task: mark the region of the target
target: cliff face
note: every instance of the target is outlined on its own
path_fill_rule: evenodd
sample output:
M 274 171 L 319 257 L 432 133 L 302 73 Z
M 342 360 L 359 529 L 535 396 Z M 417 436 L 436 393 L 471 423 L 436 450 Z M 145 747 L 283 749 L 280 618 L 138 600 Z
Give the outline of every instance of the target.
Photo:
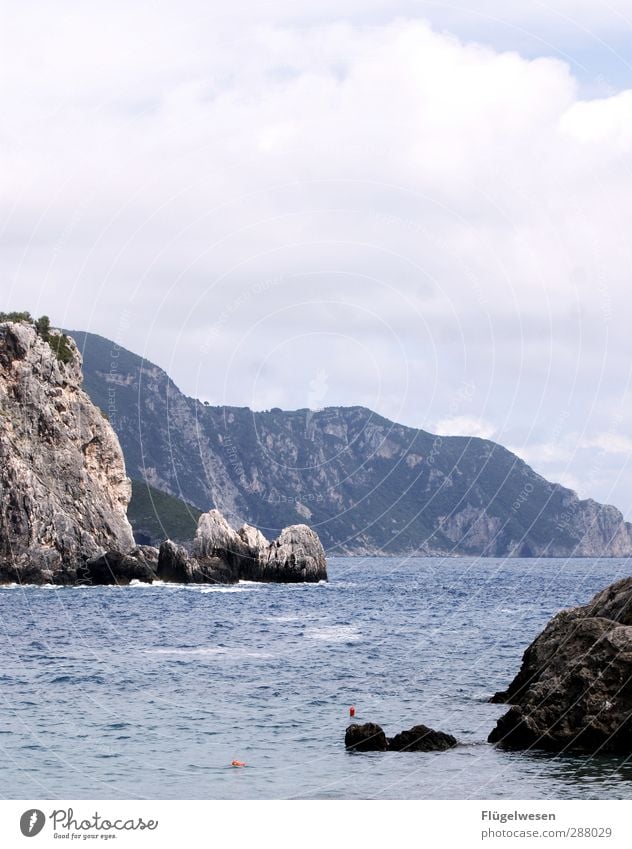
M 574 492 L 544 479 L 513 453 L 486 439 L 440 436 L 394 423 L 363 407 L 256 412 L 246 408 L 211 407 L 183 395 L 163 370 L 101 337 L 77 332 L 74 336 L 84 352 L 86 388 L 95 402 L 108 411 L 123 448 L 129 474 L 204 510 L 216 506 L 235 527 L 245 522 L 261 528 L 267 538 L 276 538 L 285 526 L 306 523 L 316 531 L 329 553 L 378 554 L 459 554 L 497 556 L 626 556 L 632 554 L 632 529 L 615 507 L 579 499 Z
M 0 328 L 0 581 L 49 582 L 66 583 L 80 580 L 84 562 L 106 550 L 129 551 L 134 545 L 131 527 L 125 516 L 131 489 L 118 439 L 108 421 L 82 389 L 81 355 L 71 340 L 72 360 L 66 364 L 60 361 L 49 343 L 40 338 L 33 327 L 25 323 L 1 323 Z

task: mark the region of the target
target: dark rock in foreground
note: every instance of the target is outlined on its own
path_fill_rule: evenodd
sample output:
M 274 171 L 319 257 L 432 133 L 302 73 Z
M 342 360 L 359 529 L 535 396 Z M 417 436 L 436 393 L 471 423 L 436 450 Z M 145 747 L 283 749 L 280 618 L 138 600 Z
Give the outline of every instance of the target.
M 446 750 L 457 745 L 457 740 L 451 735 L 431 729 L 424 725 L 417 725 L 406 731 L 402 731 L 389 741 L 380 725 L 372 723 L 361 724 L 352 724 L 346 729 L 345 738 L 345 744 L 346 748 L 361 752 L 374 751 L 410 751 L 425 752 Z
M 525 652 L 521 669 L 506 691 L 495 694 L 491 701 L 512 703 L 510 711 L 501 717 L 488 740 L 508 748 L 521 749 L 537 748 L 553 751 L 574 750 L 592 753 L 605 752 L 632 754 L 632 578 L 627 578 L 610 586 L 595 596 L 589 604 L 557 614 Z
M 418 751 L 422 752 L 447 750 L 457 745 L 457 739 L 449 734 L 431 729 L 424 725 L 417 725 L 410 729 L 399 733 L 389 741 L 389 748 L 394 751 Z
M 373 723 L 367 723 L 362 725 L 356 724 L 349 725 L 345 733 L 345 744 L 346 748 L 361 752 L 378 751 L 387 751 L 389 747 L 387 738 L 381 726 Z

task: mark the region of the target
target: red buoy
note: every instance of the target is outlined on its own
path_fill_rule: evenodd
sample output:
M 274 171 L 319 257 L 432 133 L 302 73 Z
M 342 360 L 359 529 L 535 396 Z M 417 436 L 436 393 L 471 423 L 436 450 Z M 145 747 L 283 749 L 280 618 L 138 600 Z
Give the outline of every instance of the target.
M 349 709 L 349 716 L 351 717 L 355 717 L 355 706 L 351 706 Z

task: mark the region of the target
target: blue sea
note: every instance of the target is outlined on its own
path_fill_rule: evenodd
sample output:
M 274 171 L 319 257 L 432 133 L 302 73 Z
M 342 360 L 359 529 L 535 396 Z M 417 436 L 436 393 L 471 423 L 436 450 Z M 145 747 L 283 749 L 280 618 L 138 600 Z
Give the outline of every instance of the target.
M 622 758 L 503 752 L 485 742 L 504 706 L 487 702 L 493 692 L 506 686 L 517 671 L 524 649 L 557 610 L 587 601 L 596 591 L 632 571 L 629 560 L 553 560 L 338 558 L 329 560 L 330 582 L 316 585 L 270 585 L 246 583 L 228 587 L 161 585 L 99 588 L 9 587 L 0 589 L 2 656 L 0 680 L 0 796 L 6 798 L 357 799 L 629 798 L 632 790 L 632 761 Z M 356 721 L 380 722 L 388 736 L 419 723 L 454 734 L 461 745 L 442 753 L 348 753 L 343 742 L 351 705 L 356 706 Z M 245 768 L 230 767 L 234 758 L 248 764 Z

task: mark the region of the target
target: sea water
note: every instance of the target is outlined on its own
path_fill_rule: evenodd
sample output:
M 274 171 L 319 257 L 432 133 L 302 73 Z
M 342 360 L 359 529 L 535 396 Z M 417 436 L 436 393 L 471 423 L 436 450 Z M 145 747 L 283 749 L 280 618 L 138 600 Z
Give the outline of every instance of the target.
M 457 799 L 628 798 L 632 790 L 632 764 L 627 758 L 505 752 L 485 741 L 506 706 L 489 704 L 489 695 L 506 686 L 518 670 L 523 650 L 559 609 L 585 602 L 598 590 L 632 571 L 628 560 L 540 560 L 381 558 L 336 558 L 329 561 L 330 582 L 313 585 L 240 584 L 228 587 L 164 585 L 117 587 L 8 587 L 0 589 L 0 796 L 7 798 L 158 798 L 187 799 L 352 798 Z M 451 751 L 435 753 L 349 753 L 343 744 L 352 704 L 358 721 L 378 722 L 389 736 L 420 723 L 455 735 L 461 744 Z M 230 767 L 234 759 L 247 763 L 245 768 Z

